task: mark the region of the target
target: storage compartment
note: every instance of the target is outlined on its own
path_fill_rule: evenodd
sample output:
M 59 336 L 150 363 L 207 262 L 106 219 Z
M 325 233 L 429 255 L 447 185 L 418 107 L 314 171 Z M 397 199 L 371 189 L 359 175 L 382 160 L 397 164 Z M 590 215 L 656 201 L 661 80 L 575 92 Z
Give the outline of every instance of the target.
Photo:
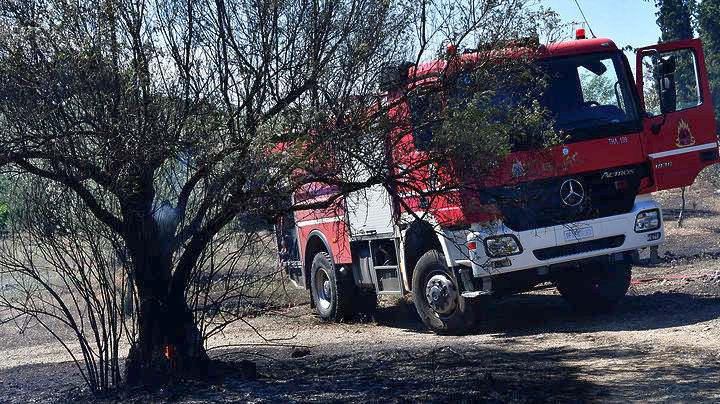
M 378 294 L 398 294 L 402 293 L 402 287 L 401 276 L 399 272 L 396 243 L 394 239 L 368 239 L 370 240 L 355 241 L 351 243 L 353 260 L 353 273 L 356 285 L 363 286 L 373 286 Z
M 393 267 L 386 267 L 376 268 L 376 272 L 378 281 L 378 288 L 377 286 L 378 293 L 401 293 L 399 275 L 397 266 Z

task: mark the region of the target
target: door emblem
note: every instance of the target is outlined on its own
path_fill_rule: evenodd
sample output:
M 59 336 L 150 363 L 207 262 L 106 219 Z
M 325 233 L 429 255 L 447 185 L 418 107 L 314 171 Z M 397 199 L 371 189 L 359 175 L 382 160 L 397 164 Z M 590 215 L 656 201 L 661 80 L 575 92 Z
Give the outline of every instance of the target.
M 518 178 L 524 176 L 525 174 L 525 169 L 523 166 L 521 161 L 517 159 L 516 158 L 512 166 L 512 175 L 514 178 Z
M 696 141 L 692 133 L 689 125 L 684 119 L 680 119 L 678 123 L 677 130 L 677 136 L 675 139 L 675 143 L 677 147 L 688 147 L 694 145 Z
M 566 205 L 572 207 L 580 205 L 584 199 L 585 193 L 584 189 L 582 185 L 578 180 L 572 179 L 568 179 L 562 183 L 560 190 L 560 194 L 562 202 Z

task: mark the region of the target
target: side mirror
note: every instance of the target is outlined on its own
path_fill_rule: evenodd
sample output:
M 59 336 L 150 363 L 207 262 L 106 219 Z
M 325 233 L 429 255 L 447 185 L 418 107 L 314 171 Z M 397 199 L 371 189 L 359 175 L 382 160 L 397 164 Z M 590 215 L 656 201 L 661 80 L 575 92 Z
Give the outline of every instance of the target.
M 658 60 L 656 80 L 661 111 L 663 114 L 673 112 L 676 110 L 677 103 L 676 94 L 676 86 L 674 74 L 675 72 L 675 58 L 672 54 L 668 56 L 662 57 Z

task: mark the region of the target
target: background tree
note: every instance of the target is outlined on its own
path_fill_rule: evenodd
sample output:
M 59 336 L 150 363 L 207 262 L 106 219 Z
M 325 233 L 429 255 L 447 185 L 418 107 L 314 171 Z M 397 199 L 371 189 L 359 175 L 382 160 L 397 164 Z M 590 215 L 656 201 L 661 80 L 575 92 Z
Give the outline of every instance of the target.
M 697 6 L 697 29 L 702 40 L 712 102 L 714 107 L 715 115 L 716 129 L 720 134 L 720 2 L 716 0 L 704 0 Z M 720 186 L 720 167 L 716 164 L 708 167 L 701 172 L 702 178 L 710 182 L 716 186 Z
M 656 22 L 660 28 L 661 32 L 661 37 L 658 42 L 667 42 L 690 39 L 694 38 L 693 19 L 696 7 L 695 0 L 657 0 L 656 5 L 659 9 L 656 14 L 657 18 Z M 682 223 L 685 210 L 685 187 L 681 188 L 681 206 L 678 218 L 678 227 L 682 227 Z M 692 61 L 682 60 L 676 61 L 680 66 L 684 63 L 692 63 Z M 687 69 L 677 69 L 680 71 L 691 71 Z M 681 87 L 678 91 L 682 91 Z
M 654 3 L 658 9 L 656 22 L 660 28 L 661 36 L 658 42 L 668 42 L 680 40 L 691 39 L 695 36 L 692 22 L 696 4 L 695 0 L 658 0 Z
M 712 101 L 715 108 L 716 124 L 720 130 L 720 3 L 716 0 L 704 0 L 697 6 L 697 24 L 699 35 L 703 43 L 703 47 L 705 52 L 705 58 L 709 81 Z

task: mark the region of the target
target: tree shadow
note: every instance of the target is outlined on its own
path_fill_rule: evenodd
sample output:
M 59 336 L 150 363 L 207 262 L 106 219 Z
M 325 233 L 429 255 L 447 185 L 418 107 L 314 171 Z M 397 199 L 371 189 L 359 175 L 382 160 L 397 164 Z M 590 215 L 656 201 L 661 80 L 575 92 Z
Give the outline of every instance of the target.
M 32 401 L 41 402 L 62 402 L 69 393 L 80 389 L 83 385 L 83 380 L 77 368 L 73 362 L 30 364 L 0 369 L 0 401 L 7 403 L 27 403 Z
M 569 402 L 637 400 L 648 401 L 715 401 L 720 395 L 720 366 L 714 353 L 694 352 L 691 346 L 684 352 L 638 344 L 615 343 L 613 339 L 591 342 L 585 350 L 565 347 L 533 348 L 532 342 L 517 342 L 516 337 L 558 332 L 577 334 L 592 331 L 650 330 L 696 323 L 720 316 L 720 299 L 673 293 L 658 293 L 647 296 L 628 296 L 615 314 L 583 316 L 571 311 L 559 296 L 531 294 L 499 299 L 488 308 L 489 316 L 480 332 L 491 332 L 495 338 L 481 343 L 473 336 L 455 338 L 431 335 L 405 343 L 376 344 L 376 340 L 333 340 L 331 332 L 326 343 L 310 347 L 305 355 L 294 358 L 290 347 L 273 346 L 218 350 L 212 356 L 232 364 L 248 358 L 256 362 L 260 379 L 251 382 L 231 375 L 223 379 L 203 382 L 195 380 L 156 389 L 121 391 L 114 397 L 95 398 L 77 388 L 69 393 L 68 385 L 81 383 L 78 376 L 68 377 L 73 367 L 71 363 L 30 365 L 0 370 L 0 396 L 11 402 L 25 402 L 31 398 L 43 401 L 160 402 L 381 402 Z M 407 312 L 413 305 L 402 300 L 396 306 L 380 308 L 377 320 L 381 324 L 426 333 L 426 329 Z M 24 393 L 8 390 L 28 386 Z M 405 320 L 391 320 L 400 314 Z
M 419 347 L 402 347 L 374 350 L 347 344 L 334 347 L 333 351 L 323 351 L 317 348 L 309 355 L 298 359 L 290 359 L 288 350 L 280 348 L 264 348 L 251 353 L 244 349 L 222 353 L 226 360 L 239 360 L 255 354 L 261 378 L 252 382 L 227 379 L 222 384 L 223 398 L 212 392 L 218 387 L 209 386 L 197 388 L 185 394 L 180 401 L 193 401 L 196 396 L 210 401 L 299 402 L 543 402 L 551 401 L 576 402 L 595 400 L 602 396 L 601 391 L 591 383 L 580 379 L 580 368 L 563 364 L 556 359 L 562 352 L 551 350 L 520 354 L 497 349 L 454 346 L 437 348 Z M 152 401 L 162 401 L 162 397 L 155 396 Z

